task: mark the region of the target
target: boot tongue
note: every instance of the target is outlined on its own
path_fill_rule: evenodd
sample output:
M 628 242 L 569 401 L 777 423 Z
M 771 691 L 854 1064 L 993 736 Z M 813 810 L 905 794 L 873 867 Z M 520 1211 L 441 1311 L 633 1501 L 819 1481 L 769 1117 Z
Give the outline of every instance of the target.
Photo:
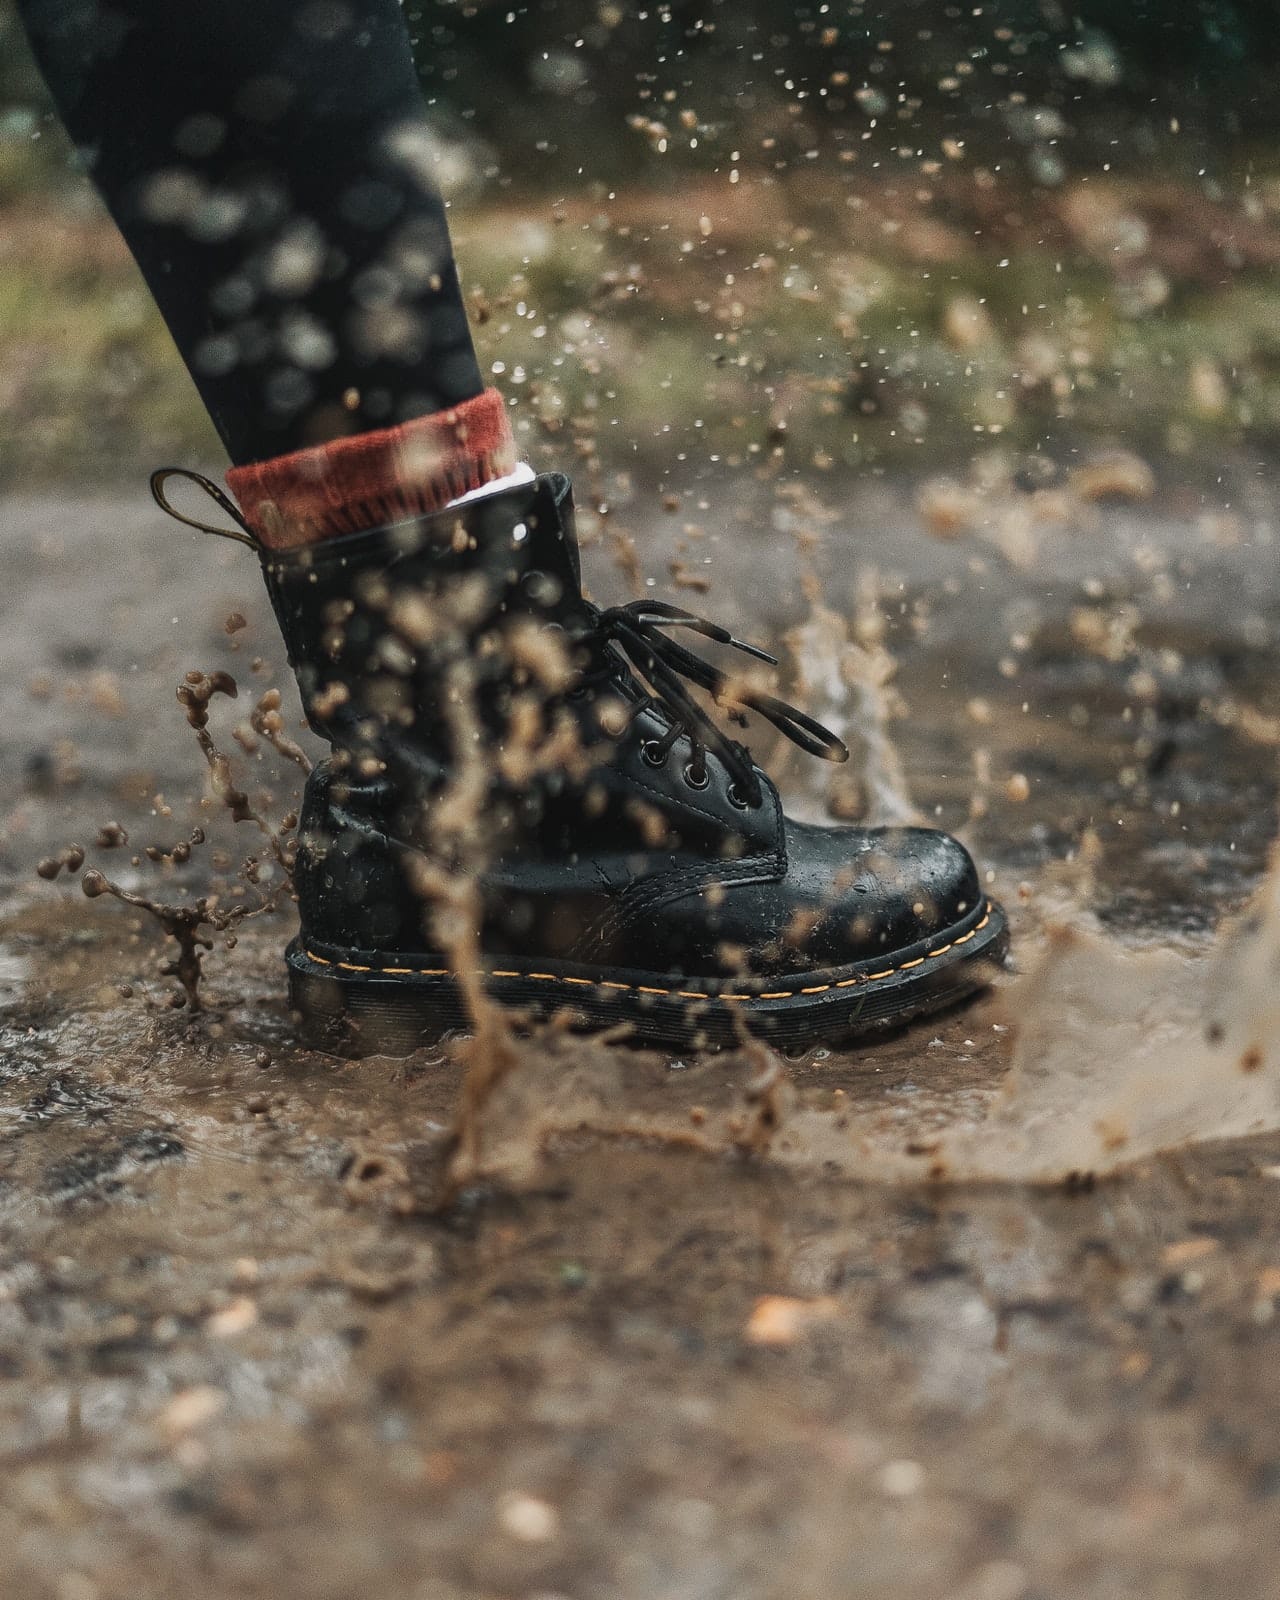
M 482 498 L 466 508 L 465 523 L 482 564 L 497 577 L 499 566 L 506 570 L 499 586 L 509 589 L 500 607 L 508 611 L 526 604 L 550 621 L 570 624 L 585 621 L 585 608 L 581 593 L 579 548 L 576 535 L 571 481 L 564 474 L 544 474 L 528 484 Z
M 567 591 L 577 597 L 581 581 L 579 548 L 576 533 L 572 485 L 567 475 L 543 474 L 530 486 L 531 498 L 523 513 L 529 542 L 528 553 L 531 568 L 544 571 L 566 585 Z

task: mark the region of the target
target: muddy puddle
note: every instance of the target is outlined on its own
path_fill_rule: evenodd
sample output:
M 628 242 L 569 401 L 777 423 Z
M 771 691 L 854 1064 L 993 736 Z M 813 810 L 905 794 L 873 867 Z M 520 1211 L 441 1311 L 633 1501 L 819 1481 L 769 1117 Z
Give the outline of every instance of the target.
M 192 664 L 267 687 L 278 655 L 249 562 L 179 542 L 135 504 L 13 503 L 17 567 L 5 605 L 3 861 L 7 885 L 0 969 L 0 1589 L 79 1600 L 173 1595 L 512 1597 L 924 1596 L 963 1599 L 1270 1593 L 1280 1473 L 1273 1423 L 1280 1260 L 1280 1064 L 1274 1015 L 1280 908 L 1264 870 L 1274 822 L 1279 604 L 1266 505 L 1248 506 L 1227 531 L 1193 503 L 1111 511 L 1029 548 L 1013 503 L 996 530 L 931 541 L 911 491 L 862 486 L 851 514 L 871 531 L 855 555 L 826 536 L 811 555 L 813 584 L 843 629 L 822 670 L 863 687 L 866 799 L 961 830 L 1013 915 L 1018 964 L 980 1004 L 855 1051 L 675 1057 L 591 1045 L 552 1029 L 527 1042 L 482 1119 L 481 1180 L 443 1212 L 437 1205 L 460 1069 L 447 1047 L 404 1061 L 341 1062 L 299 1047 L 283 1002 L 278 953 L 291 930 L 287 911 L 252 919 L 209 955 L 202 1016 L 171 1007 L 153 928 L 135 909 L 34 880 L 34 861 L 115 819 L 139 846 L 185 838 L 200 820 L 197 752 L 172 705 L 173 685 Z M 697 605 L 755 637 L 806 625 L 803 601 L 763 589 L 759 559 L 780 504 L 702 479 L 670 487 L 706 535 L 638 503 L 622 509 L 655 558 L 705 563 L 714 591 Z M 138 867 L 108 851 L 113 876 L 183 887 L 196 867 Z M 791 770 L 800 803 L 824 804 L 820 781 Z

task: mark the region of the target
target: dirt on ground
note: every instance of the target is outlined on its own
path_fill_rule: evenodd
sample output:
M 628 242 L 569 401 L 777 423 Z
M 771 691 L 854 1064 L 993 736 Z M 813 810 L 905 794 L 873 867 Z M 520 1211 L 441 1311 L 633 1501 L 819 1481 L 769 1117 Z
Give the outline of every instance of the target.
M 795 637 L 811 703 L 858 731 L 861 793 L 834 800 L 961 830 L 1014 920 L 1014 965 L 977 1004 L 887 1038 L 788 1059 L 757 1050 L 681 1058 L 588 1042 L 554 1026 L 533 1036 L 482 1120 L 477 1180 L 440 1203 L 461 1068 L 451 1043 L 404 1060 L 341 1061 L 301 1046 L 286 1006 L 280 951 L 293 929 L 287 901 L 208 952 L 201 1013 L 177 1005 L 160 934 L 145 914 L 35 869 L 73 844 L 126 887 L 190 897 L 261 844 L 217 804 L 173 690 L 188 669 L 230 671 L 242 695 L 213 719 L 265 809 L 283 815 L 299 774 L 230 727 L 284 669 L 251 555 L 165 524 L 143 498 L 11 498 L 4 503 L 8 582 L 0 601 L 0 864 L 4 885 L 0 1004 L 0 1592 L 72 1600 L 167 1600 L 174 1594 L 458 1600 L 837 1600 L 1105 1600 L 1277 1593 L 1280 1099 L 1271 890 L 1234 934 L 1220 931 L 1262 881 L 1275 822 L 1280 504 L 1267 484 L 1243 478 L 1213 502 L 1167 492 L 1136 508 L 1122 474 L 1058 496 L 1006 482 L 974 501 L 936 486 L 823 482 L 824 508 L 797 489 L 694 471 L 585 524 L 596 590 L 626 589 L 610 555 L 633 548 L 641 581 L 754 637 Z M 820 815 L 828 774 L 790 766 L 793 802 Z

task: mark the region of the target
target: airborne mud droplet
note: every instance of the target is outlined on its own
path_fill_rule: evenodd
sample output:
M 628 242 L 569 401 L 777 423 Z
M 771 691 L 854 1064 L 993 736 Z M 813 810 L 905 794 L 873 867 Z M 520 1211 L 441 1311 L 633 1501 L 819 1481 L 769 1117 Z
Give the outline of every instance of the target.
M 181 989 L 169 996 L 168 1005 L 195 1013 L 202 1009 L 203 955 L 215 947 L 210 934 L 222 934 L 227 951 L 236 948 L 234 929 L 248 918 L 274 909 L 291 884 L 292 844 L 288 836 L 298 820 L 292 811 L 277 825 L 270 822 L 235 782 L 230 759 L 217 748 L 208 730 L 210 702 L 217 696 L 237 697 L 236 681 L 222 669 L 208 674 L 193 670 L 185 675 L 177 695 L 207 763 L 212 791 L 236 822 L 251 821 L 266 837 L 269 851 L 281 870 L 275 885 L 247 899 L 243 888 L 232 883 L 184 902 L 173 902 L 117 882 L 97 867 L 86 868 L 80 881 L 84 896 L 93 900 L 108 896 L 147 914 L 176 946 L 175 955 L 159 964 L 159 976 L 176 978 Z M 252 727 L 289 761 L 310 771 L 309 758 L 284 731 L 278 691 L 268 690 L 251 713 Z M 206 829 L 196 825 L 188 837 L 168 846 L 147 843 L 131 863 L 136 868 L 143 860 L 168 869 L 188 866 L 194 850 L 206 844 Z M 82 845 L 71 845 L 37 863 L 36 874 L 47 880 L 78 872 L 86 859 Z M 95 847 L 105 852 L 127 845 L 129 833 L 116 821 L 102 824 L 95 837 Z M 240 877 L 255 888 L 263 882 L 262 864 L 251 856 L 242 864 Z M 172 815 L 172 807 L 156 795 L 154 812 L 165 819 Z M 134 992 L 131 984 L 120 984 L 117 991 L 126 998 Z

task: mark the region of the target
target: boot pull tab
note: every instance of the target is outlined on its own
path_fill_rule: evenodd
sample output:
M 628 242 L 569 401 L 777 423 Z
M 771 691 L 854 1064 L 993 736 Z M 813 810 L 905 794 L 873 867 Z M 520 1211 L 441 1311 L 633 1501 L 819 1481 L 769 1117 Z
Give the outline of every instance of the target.
M 153 471 L 149 481 L 152 495 L 156 503 L 166 514 L 185 525 L 201 531 L 232 539 L 259 551 L 262 547 L 251 526 L 229 496 L 210 479 L 195 471 L 178 466 Z M 240 531 L 223 526 L 216 526 L 185 515 L 173 506 L 166 494 L 166 483 L 173 477 L 184 478 L 196 484 L 223 511 L 237 524 Z

